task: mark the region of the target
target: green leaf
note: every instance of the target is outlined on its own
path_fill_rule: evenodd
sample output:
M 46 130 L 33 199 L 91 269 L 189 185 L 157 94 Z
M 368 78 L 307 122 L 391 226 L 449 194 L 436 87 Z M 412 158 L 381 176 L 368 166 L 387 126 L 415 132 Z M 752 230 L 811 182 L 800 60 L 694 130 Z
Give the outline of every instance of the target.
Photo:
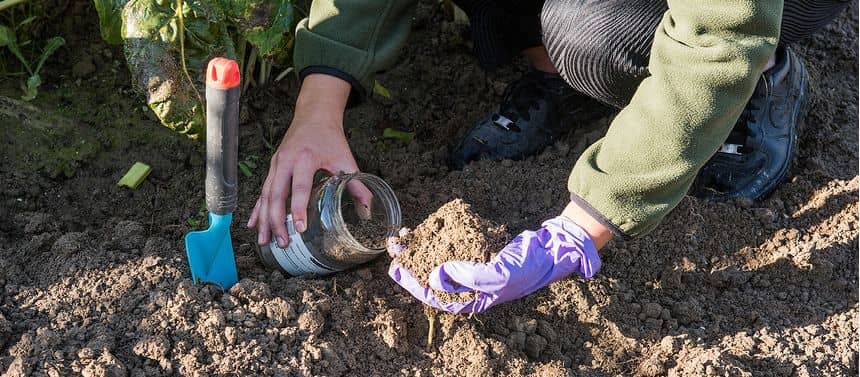
M 39 74 L 34 74 L 27 79 L 26 85 L 22 88 L 25 94 L 20 98 L 25 101 L 30 101 L 36 98 L 38 92 L 38 88 L 42 83 Z
M 192 83 L 182 70 L 179 45 L 178 19 L 175 7 L 177 2 L 170 0 L 131 0 L 122 8 L 124 51 L 127 64 L 133 74 L 135 87 L 147 95 L 147 103 L 163 125 L 196 140 L 205 134 L 205 108 L 198 90 L 204 88 L 202 80 L 206 64 L 212 57 L 220 56 L 236 59 L 236 54 L 229 33 L 229 25 L 218 1 L 184 1 L 183 6 L 185 60 Z
M 245 162 L 241 162 L 243 163 L 239 163 L 239 168 L 242 173 L 247 177 L 249 178 L 253 175 L 251 171 Z
M 257 165 L 249 158 L 244 161 L 244 164 L 251 169 L 256 169 Z
M 388 99 L 392 98 L 390 91 L 380 83 L 378 83 L 380 82 L 375 80 L 374 82 L 373 91 L 375 94 L 379 95 Z
M 14 31 L 8 27 L 4 26 L 5 25 L 0 25 L 0 47 L 6 46 L 10 44 L 16 44 L 16 37 Z
M 238 26 L 238 30 L 242 37 L 257 49 L 261 57 L 278 61 L 284 60 L 287 51 L 292 43 L 292 39 L 289 34 L 294 29 L 297 20 L 291 0 L 233 0 L 225 2 L 226 12 L 233 23 Z
M 45 46 L 39 59 L 34 74 L 38 75 L 45 61 L 60 47 L 65 44 L 65 40 L 61 37 L 58 36 L 51 38 L 47 41 Z
M 6 46 L 19 60 L 26 69 L 28 73 L 33 74 L 28 61 L 24 58 L 21 52 L 17 43 L 17 39 L 15 33 L 11 28 L 1 25 L 0 26 L 0 47 Z
M 213 57 L 220 56 L 241 60 L 246 54 L 237 54 L 235 42 L 253 45 L 258 52 L 257 59 L 264 59 L 267 64 L 277 64 L 288 61 L 294 41 L 292 33 L 298 20 L 292 0 L 181 0 L 184 33 L 180 34 L 177 2 L 173 0 L 93 0 L 98 12 L 102 37 L 108 42 L 123 43 L 125 57 L 137 89 L 147 94 L 147 105 L 165 126 L 195 139 L 203 136 L 205 131 L 205 107 L 200 99 L 200 90 L 204 88 L 202 80 L 207 62 Z M 187 79 L 181 68 L 179 40 L 184 40 L 184 58 L 191 81 Z M 243 66 L 254 66 L 239 62 Z
M 129 0 L 93 0 L 99 17 L 100 32 L 103 39 L 109 43 L 118 44 L 123 42 L 122 35 L 122 11 L 124 6 Z
M 21 27 L 33 22 L 34 21 L 39 18 L 37 16 L 33 15 L 18 23 L 17 24 L 15 27 L 17 28 L 15 29 L 20 29 Z
M 415 132 L 410 132 L 402 131 L 391 128 L 386 128 L 383 132 L 383 138 L 391 138 L 400 140 L 406 143 L 410 142 L 415 136 Z

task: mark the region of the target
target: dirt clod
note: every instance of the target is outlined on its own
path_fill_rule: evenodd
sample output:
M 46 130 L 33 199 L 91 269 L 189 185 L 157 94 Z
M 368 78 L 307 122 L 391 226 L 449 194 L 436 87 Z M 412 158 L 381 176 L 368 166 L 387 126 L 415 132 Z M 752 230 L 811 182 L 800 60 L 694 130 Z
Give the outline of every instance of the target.
M 139 340 L 133 347 L 133 351 L 136 355 L 148 358 L 154 360 L 161 360 L 167 353 L 170 349 L 170 343 L 164 336 L 152 336 Z
M 440 265 L 449 261 L 487 262 L 511 238 L 503 226 L 497 225 L 482 218 L 472 210 L 470 206 L 462 200 L 456 199 L 444 205 L 428 217 L 410 233 L 398 241 L 406 246 L 406 250 L 397 256 L 397 260 L 425 286 L 429 286 L 428 279 L 431 272 Z M 445 292 L 437 292 L 438 299 L 444 302 L 465 301 L 474 298 L 473 294 L 468 292 L 453 294 Z
M 509 328 L 513 331 L 517 331 L 522 332 L 528 334 L 533 334 L 537 329 L 538 325 L 538 321 L 534 319 L 520 317 L 517 316 L 512 318 L 509 324 Z
M 527 334 L 517 331 L 513 331 L 508 335 L 506 343 L 508 346 L 515 350 L 520 350 L 520 351 L 524 350 L 526 346 Z
M 537 333 L 546 339 L 550 343 L 555 343 L 557 340 L 557 333 L 553 327 L 550 323 L 544 320 L 539 320 L 537 324 Z
M 659 318 L 662 312 L 662 306 L 658 303 L 649 302 L 643 305 L 643 310 L 642 314 L 646 317 L 651 318 Z
M 539 335 L 535 334 L 530 334 L 526 336 L 525 347 L 525 351 L 527 355 L 534 359 L 540 357 L 541 353 L 548 344 L 547 340 Z
M 307 332 L 312 335 L 317 335 L 321 333 L 325 324 L 325 319 L 322 313 L 318 310 L 314 309 L 309 310 L 304 312 L 300 315 L 298 319 L 298 323 L 299 329 Z

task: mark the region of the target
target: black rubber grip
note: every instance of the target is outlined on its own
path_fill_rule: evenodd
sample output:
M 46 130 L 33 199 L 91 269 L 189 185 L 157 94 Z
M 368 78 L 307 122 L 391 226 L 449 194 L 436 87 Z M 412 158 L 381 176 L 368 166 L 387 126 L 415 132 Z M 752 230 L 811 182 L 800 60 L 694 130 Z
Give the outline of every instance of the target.
M 207 86 L 206 91 L 207 122 L 206 137 L 206 199 L 209 212 L 221 215 L 232 213 L 237 206 L 238 188 L 237 182 L 238 160 L 238 134 L 240 86 L 224 89 Z

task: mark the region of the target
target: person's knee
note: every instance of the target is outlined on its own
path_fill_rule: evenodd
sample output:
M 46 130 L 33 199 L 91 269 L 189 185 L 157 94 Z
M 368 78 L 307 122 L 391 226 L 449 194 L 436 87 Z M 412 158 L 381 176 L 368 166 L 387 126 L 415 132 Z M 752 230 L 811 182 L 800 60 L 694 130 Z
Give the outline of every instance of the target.
M 618 107 L 626 105 L 641 80 L 648 75 L 647 66 L 653 32 L 663 12 L 655 1 L 640 1 L 632 6 L 624 1 L 584 1 L 546 0 L 541 16 L 543 40 L 552 61 L 564 79 L 575 89 L 605 103 Z
M 562 0 L 547 0 L 544 5 L 541 15 L 541 21 L 543 41 L 553 63 L 565 79 L 570 82 L 569 78 L 578 78 L 589 70 L 586 66 L 603 59 L 600 55 L 601 49 L 595 47 L 612 43 L 606 37 L 606 33 L 595 33 L 585 29 L 594 25 L 585 18 L 589 7 L 588 2 L 577 1 L 573 2 Z

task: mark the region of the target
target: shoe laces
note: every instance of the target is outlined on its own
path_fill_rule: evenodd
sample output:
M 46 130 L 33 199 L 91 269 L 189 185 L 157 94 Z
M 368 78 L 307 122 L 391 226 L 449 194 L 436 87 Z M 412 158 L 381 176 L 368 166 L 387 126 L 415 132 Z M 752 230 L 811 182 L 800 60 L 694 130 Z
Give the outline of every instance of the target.
M 723 153 L 737 155 L 743 155 L 749 153 L 749 141 L 753 134 L 750 125 L 756 123 L 756 119 L 755 115 L 761 108 L 757 102 L 758 97 L 766 97 L 767 89 L 767 80 L 763 78 L 764 86 L 762 89 L 757 88 L 750 101 L 747 103 L 726 140 L 721 146 L 718 152 Z M 759 90 L 763 90 L 765 94 L 763 95 L 759 93 Z
M 530 111 L 539 106 L 539 100 L 543 98 L 549 89 L 544 83 L 545 79 L 539 76 L 539 74 L 527 73 L 520 79 L 512 83 L 505 89 L 502 102 L 497 113 L 492 116 L 493 122 L 498 126 L 509 131 L 520 132 L 521 130 L 515 123 L 521 119 L 528 121 L 531 118 Z

